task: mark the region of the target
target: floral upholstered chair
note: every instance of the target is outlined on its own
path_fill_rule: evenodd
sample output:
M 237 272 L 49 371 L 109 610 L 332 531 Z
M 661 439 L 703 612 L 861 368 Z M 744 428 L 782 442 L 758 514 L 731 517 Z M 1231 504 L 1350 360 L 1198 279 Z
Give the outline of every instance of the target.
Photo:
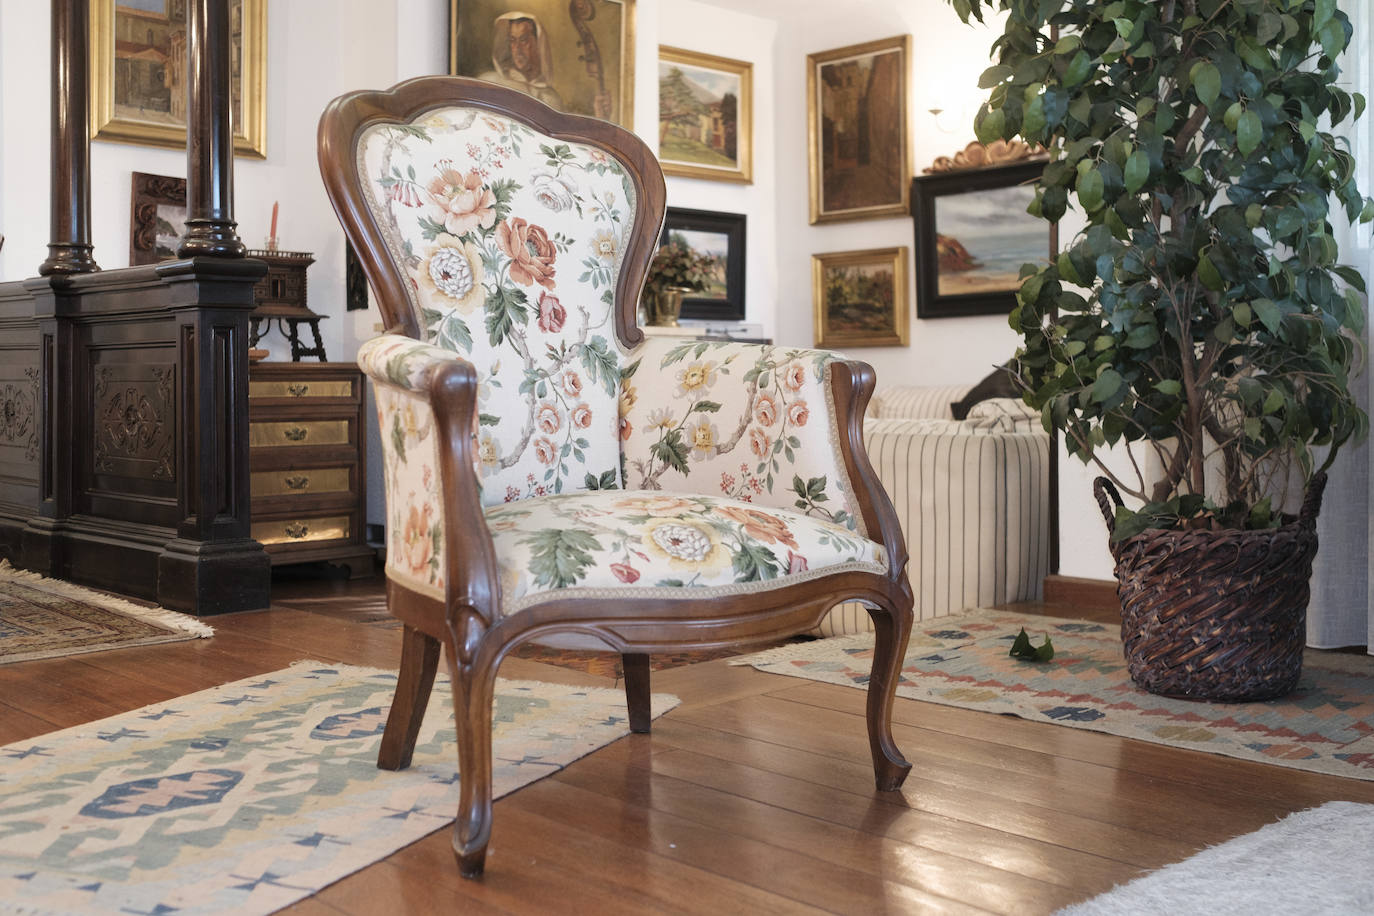
M 378 764 L 393 769 L 408 765 L 443 645 L 452 681 L 462 788 L 453 844 L 464 876 L 481 874 L 491 823 L 491 708 L 495 675 L 503 656 L 523 641 L 573 634 L 623 653 L 631 730 L 649 729 L 649 653 L 760 642 L 807 630 L 841 600 L 859 599 L 869 608 L 878 632 L 866 715 L 877 786 L 894 790 L 910 768 L 892 742 L 889 714 L 913 614 L 904 543 L 894 512 L 862 450 L 861 420 L 875 381 L 870 367 L 825 352 L 731 343 L 648 341 L 634 324 L 636 304 L 663 220 L 665 190 L 659 165 L 638 137 L 610 123 L 557 112 L 518 92 L 454 77 L 424 77 L 383 92 L 352 93 L 332 102 L 321 120 L 319 156 L 329 195 L 376 291 L 388 332 L 361 347 L 357 361 L 374 382 L 384 456 L 389 610 L 405 624 L 400 677 Z

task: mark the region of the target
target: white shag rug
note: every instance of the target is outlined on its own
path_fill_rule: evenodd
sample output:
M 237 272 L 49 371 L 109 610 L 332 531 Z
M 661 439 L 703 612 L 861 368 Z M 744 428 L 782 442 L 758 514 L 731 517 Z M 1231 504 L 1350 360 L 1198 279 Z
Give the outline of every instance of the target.
M 1268 913 L 1289 916 L 1336 916 L 1374 913 L 1374 804 L 1331 802 L 1316 808 L 1301 811 L 1253 832 L 1208 849 L 1184 861 L 1167 866 L 1088 901 L 1061 910 L 1057 916 L 1143 916 L 1198 914 L 1210 916 L 1257 916 Z

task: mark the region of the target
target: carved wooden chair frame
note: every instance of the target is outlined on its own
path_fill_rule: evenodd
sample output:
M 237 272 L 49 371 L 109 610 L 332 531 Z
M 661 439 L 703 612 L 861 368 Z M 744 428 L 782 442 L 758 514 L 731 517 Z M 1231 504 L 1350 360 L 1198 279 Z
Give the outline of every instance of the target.
M 778 639 L 811 629 L 841 600 L 864 601 L 876 626 L 876 645 L 868 691 L 866 717 L 877 788 L 890 791 L 900 786 L 911 767 L 893 743 L 890 722 L 893 699 L 912 623 L 913 597 L 906 573 L 907 553 L 895 510 L 883 490 L 861 444 L 862 418 L 876 381 L 870 365 L 840 360 L 831 374 L 841 453 L 869 536 L 883 545 L 889 558 L 887 575 L 852 570 L 728 598 L 646 598 L 627 586 L 624 599 L 554 598 L 506 616 L 499 615 L 501 589 L 496 551 L 486 526 L 471 523 L 484 516 L 473 459 L 478 380 L 473 365 L 456 357 L 432 376 L 429 391 L 438 431 L 448 565 L 444 601 L 387 581 L 388 610 L 404 623 L 401 670 L 379 757 L 379 767 L 398 770 L 409 764 L 443 645 L 452 682 L 461 782 L 453 844 L 463 876 L 481 875 L 492 822 L 491 713 L 496 672 L 504 656 L 524 641 L 561 632 L 595 636 L 622 654 L 631 731 L 649 731 L 649 653 L 718 648 Z M 635 322 L 636 304 L 663 221 L 665 190 L 661 169 L 647 146 L 631 132 L 609 122 L 558 112 L 516 91 L 460 77 L 420 77 L 383 91 L 356 92 L 338 98 L 324 111 L 319 128 L 319 159 L 327 192 L 373 287 L 388 330 L 422 340 L 397 269 L 367 208 L 354 154 L 362 130 L 378 122 L 408 123 L 435 107 L 459 104 L 513 119 L 553 138 L 594 145 L 617 159 L 632 177 L 641 210 L 616 288 L 614 330 L 627 348 L 644 340 Z

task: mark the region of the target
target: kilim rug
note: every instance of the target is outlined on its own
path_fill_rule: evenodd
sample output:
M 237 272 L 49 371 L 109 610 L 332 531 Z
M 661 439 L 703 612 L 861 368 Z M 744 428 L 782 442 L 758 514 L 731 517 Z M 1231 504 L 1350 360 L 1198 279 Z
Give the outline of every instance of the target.
M 436 684 L 410 769 L 395 772 L 376 769 L 376 755 L 396 680 L 395 672 L 300 662 L 293 667 L 0 748 L 0 914 L 266 914 L 288 905 L 452 822 L 459 789 L 449 686 L 442 676 Z M 498 797 L 551 773 L 629 732 L 623 691 L 499 680 L 494 708 L 493 783 Z M 657 716 L 676 705 L 676 697 L 655 694 L 652 709 Z
M 1286 698 L 1261 703 L 1215 704 L 1158 697 L 1135 686 L 1128 676 L 1117 625 L 981 610 L 965 615 L 918 622 L 912 634 L 897 695 L 940 704 L 984 711 L 1318 772 L 1374 781 L 1374 657 L 1308 651 L 1299 687 Z M 731 661 L 774 673 L 864 688 L 869 678 L 873 647 L 872 633 L 780 648 Z M 1023 626 L 1037 647 L 1048 633 L 1056 650 L 1051 662 L 1032 662 L 1009 657 L 1009 645 Z
M 1169 865 L 1091 900 L 1060 911 L 1060 916 L 1252 916 L 1256 914 L 1283 914 L 1287 916 L 1327 916 L 1374 913 L 1374 871 L 1370 867 L 1369 851 L 1374 845 L 1374 805 L 1345 802 L 1334 802 L 1296 813 L 1253 832 L 1205 850 L 1180 863 Z
M 155 607 L 146 607 L 69 583 L 12 568 L 7 561 L 0 561 L 0 664 L 212 636 L 213 629 L 190 616 Z

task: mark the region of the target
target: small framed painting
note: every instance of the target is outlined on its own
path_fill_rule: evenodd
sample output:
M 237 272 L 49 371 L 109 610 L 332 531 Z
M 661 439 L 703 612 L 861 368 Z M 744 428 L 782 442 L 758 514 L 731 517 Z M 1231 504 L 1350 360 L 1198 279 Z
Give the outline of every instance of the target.
M 911 36 L 905 35 L 808 55 L 808 145 L 810 181 L 810 223 L 903 216 L 908 213 L 908 191 L 912 157 L 908 118 Z
M 908 343 L 907 285 L 906 267 L 910 249 L 903 247 L 812 255 L 812 262 L 815 339 L 817 347 L 904 346 Z
M 449 74 L 473 77 L 520 90 L 557 110 L 600 118 L 631 128 L 633 119 L 634 55 L 634 0 L 455 0 L 449 0 Z
M 98 139 L 184 149 L 187 136 L 187 25 L 185 0 L 90 0 L 90 137 Z M 266 157 L 266 0 L 230 0 L 230 86 L 235 155 L 262 159 Z
M 181 178 L 134 172 L 132 176 L 131 227 L 129 265 L 151 264 L 176 257 L 188 213 L 186 180 Z
M 659 46 L 659 160 L 665 174 L 702 179 L 752 182 L 752 64 L 667 46 Z
M 1041 263 L 1051 254 L 1052 239 L 1048 223 L 1026 212 L 1035 195 L 1034 183 L 1045 169 L 1042 160 L 1013 165 L 939 173 L 915 177 L 911 186 L 917 278 L 917 317 L 930 318 L 1009 313 L 1014 308 L 1020 268 L 1027 262 Z
M 746 317 L 744 295 L 746 215 L 668 207 L 660 245 L 675 243 L 685 247 L 707 265 L 708 282 L 706 288 L 683 298 L 680 318 L 724 321 L 741 321 Z

